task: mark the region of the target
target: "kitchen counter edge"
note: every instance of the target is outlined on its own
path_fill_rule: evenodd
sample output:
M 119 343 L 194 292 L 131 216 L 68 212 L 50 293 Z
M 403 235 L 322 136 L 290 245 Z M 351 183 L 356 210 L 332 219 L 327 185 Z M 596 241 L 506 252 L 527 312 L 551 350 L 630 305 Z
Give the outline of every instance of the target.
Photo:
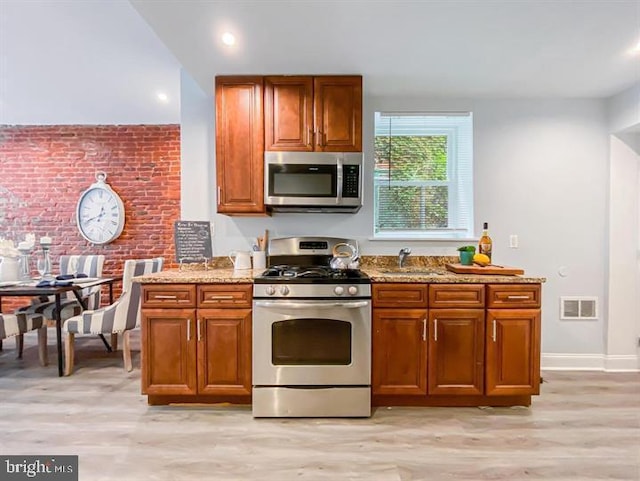
M 521 275 L 508 276 L 502 275 L 466 274 L 458 274 L 442 269 L 433 269 L 434 274 L 396 271 L 392 275 L 375 268 L 362 268 L 361 270 L 368 275 L 374 283 L 471 283 L 475 284 L 482 283 L 511 283 L 515 284 L 530 283 L 546 283 L 546 278 Z M 247 270 L 220 269 L 198 270 L 188 270 L 170 269 L 158 273 L 134 277 L 133 281 L 143 284 L 236 284 L 253 283 L 254 278 L 260 275 L 265 269 Z

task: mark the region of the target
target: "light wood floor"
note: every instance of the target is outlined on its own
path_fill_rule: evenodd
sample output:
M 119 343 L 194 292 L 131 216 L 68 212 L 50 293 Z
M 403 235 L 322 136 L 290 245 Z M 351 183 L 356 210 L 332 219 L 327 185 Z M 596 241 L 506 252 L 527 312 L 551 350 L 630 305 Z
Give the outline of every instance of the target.
M 9 339 L 0 355 L 0 454 L 79 454 L 81 481 L 122 480 L 211 480 L 222 481 L 267 480 L 365 480 L 369 481 L 446 480 L 551 480 L 555 481 L 640 480 L 640 374 L 609 374 L 590 372 L 545 372 L 542 393 L 529 408 L 378 408 L 370 419 L 253 419 L 249 406 L 148 407 L 140 394 L 138 336 L 134 336 L 134 372 L 125 373 L 120 353 L 106 354 L 99 339 L 80 338 L 76 345 L 76 374 L 67 378 L 57 378 L 55 362 L 45 369 L 38 364 L 35 332 L 25 337 L 25 359 L 15 360 L 15 344 Z M 50 332 L 49 355 L 55 361 L 54 332 Z

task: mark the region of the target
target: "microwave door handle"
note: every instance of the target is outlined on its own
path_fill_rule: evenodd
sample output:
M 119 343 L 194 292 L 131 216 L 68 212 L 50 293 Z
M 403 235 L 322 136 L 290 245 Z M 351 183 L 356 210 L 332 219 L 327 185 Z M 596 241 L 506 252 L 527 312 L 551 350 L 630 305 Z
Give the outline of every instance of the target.
M 343 159 L 338 157 L 337 162 L 337 187 L 336 204 L 342 204 L 343 184 Z

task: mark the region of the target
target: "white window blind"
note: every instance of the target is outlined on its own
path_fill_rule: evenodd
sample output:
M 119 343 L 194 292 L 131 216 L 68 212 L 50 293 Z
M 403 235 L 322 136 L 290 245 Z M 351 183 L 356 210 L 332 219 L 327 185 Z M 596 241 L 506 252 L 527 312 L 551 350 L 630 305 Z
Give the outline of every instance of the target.
M 375 161 L 374 178 L 374 238 L 391 238 L 446 239 L 469 238 L 473 236 L 472 113 L 435 113 L 377 112 L 375 118 L 374 157 Z

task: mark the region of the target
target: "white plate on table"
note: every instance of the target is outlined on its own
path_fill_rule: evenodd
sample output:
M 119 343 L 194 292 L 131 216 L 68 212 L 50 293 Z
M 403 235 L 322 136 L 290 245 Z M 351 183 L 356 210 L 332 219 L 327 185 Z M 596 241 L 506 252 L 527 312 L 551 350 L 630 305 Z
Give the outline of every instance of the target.
M 21 283 L 21 281 L 0 281 L 0 287 L 9 287 L 17 285 Z

